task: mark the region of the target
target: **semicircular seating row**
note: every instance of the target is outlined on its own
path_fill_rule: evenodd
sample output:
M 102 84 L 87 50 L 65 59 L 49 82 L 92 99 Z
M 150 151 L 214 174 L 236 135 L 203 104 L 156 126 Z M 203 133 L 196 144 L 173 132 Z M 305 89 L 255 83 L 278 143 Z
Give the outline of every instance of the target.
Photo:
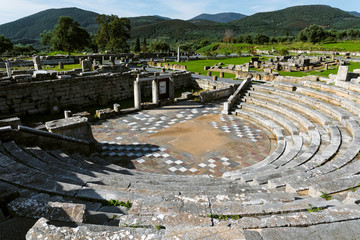
M 70 237 L 80 233 L 95 238 L 105 236 L 129 238 L 182 239 L 212 238 L 217 239 L 257 239 L 261 237 L 265 239 L 270 235 L 281 238 L 282 234 L 293 232 L 291 228 L 296 228 L 298 236 L 311 234 L 326 234 L 326 229 L 321 232 L 308 230 L 319 225 L 330 225 L 340 233 L 345 233 L 354 224 L 360 224 L 360 208 L 357 204 L 360 199 L 359 182 L 360 162 L 357 158 L 360 148 L 360 127 L 358 123 L 360 114 L 360 89 L 356 83 L 340 83 L 333 85 L 315 82 L 305 82 L 297 85 L 279 82 L 270 82 L 265 84 L 254 85 L 234 112 L 238 116 L 260 124 L 272 133 L 277 142 L 276 148 L 262 161 L 252 166 L 239 170 L 225 173 L 222 178 L 211 178 L 207 176 L 183 176 L 143 173 L 123 168 L 105 161 L 100 154 L 85 156 L 78 154 L 68 154 L 59 150 L 47 151 L 38 147 L 21 146 L 14 142 L 3 142 L 0 146 L 0 183 L 16 188 L 25 202 L 29 199 L 69 202 L 84 204 L 87 210 L 82 224 L 77 226 L 85 231 L 76 231 L 72 228 L 57 225 L 51 227 L 52 233 L 46 232 L 51 224 L 41 219 L 28 234 L 28 239 L 34 239 L 41 234 L 53 234 L 67 232 Z M 131 208 L 120 212 L 116 208 L 93 207 L 95 205 L 113 199 L 132 203 Z M 322 193 L 333 194 L 343 192 L 341 196 L 329 201 L 320 197 Z M 51 216 L 42 216 L 51 220 Z M 109 218 L 113 226 L 109 227 Z
M 256 122 L 273 132 L 278 142 L 277 147 L 265 160 L 252 166 L 236 171 L 225 173 L 223 177 L 240 180 L 255 185 L 261 185 L 266 184 L 269 189 L 285 186 L 285 192 L 296 192 L 308 189 L 311 196 L 320 196 L 321 192 L 334 193 L 358 186 L 357 174 L 360 165 L 360 161 L 356 158 L 360 150 L 360 127 L 358 123 L 360 114 L 360 92 L 353 91 L 337 86 L 323 83 L 306 81 L 298 85 L 278 82 L 269 83 L 264 85 L 255 85 L 252 90 L 248 92 L 243 102 L 234 113 L 238 115 Z M 330 182 L 353 178 L 353 184 L 336 186 Z M 337 83 L 342 85 L 346 84 L 350 89 L 354 83 Z

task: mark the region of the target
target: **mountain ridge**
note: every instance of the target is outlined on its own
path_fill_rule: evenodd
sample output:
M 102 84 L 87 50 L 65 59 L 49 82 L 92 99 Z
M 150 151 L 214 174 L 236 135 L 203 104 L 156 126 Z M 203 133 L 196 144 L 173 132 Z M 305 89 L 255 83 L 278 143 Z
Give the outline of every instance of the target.
M 160 38 L 171 41 L 182 40 L 192 40 L 200 38 L 208 38 L 216 41 L 222 39 L 226 31 L 230 30 L 235 36 L 242 35 L 253 35 L 260 33 L 270 36 L 280 36 L 291 35 L 296 36 L 299 31 L 312 24 L 316 24 L 328 29 L 332 28 L 338 30 L 352 28 L 360 28 L 360 18 L 355 16 L 351 13 L 324 5 L 306 5 L 302 6 L 296 6 L 271 12 L 258 13 L 248 16 L 226 23 L 221 23 L 205 19 L 192 19 L 188 20 L 172 19 L 156 15 L 150 16 L 130 17 L 132 42 L 137 37 L 141 38 L 156 39 Z M 96 33 L 98 26 L 95 19 L 98 15 L 98 13 L 77 8 L 63 8 L 59 9 L 48 9 L 12 22 L 0 25 L 0 33 L 11 39 L 12 43 L 33 44 L 40 42 L 40 34 L 45 30 L 52 30 L 57 23 L 60 16 L 70 16 L 90 33 Z
M 197 20 L 201 19 L 203 20 L 207 20 L 220 23 L 226 23 L 246 17 L 246 15 L 238 13 L 232 12 L 223 12 L 225 13 L 210 14 L 204 13 L 199 15 L 195 17 L 190 19 L 191 20 Z

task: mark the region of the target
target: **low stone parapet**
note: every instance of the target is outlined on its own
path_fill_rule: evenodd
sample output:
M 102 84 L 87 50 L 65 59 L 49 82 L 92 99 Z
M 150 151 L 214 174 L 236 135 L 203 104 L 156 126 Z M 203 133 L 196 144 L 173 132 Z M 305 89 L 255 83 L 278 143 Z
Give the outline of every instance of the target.
M 89 142 L 94 142 L 96 141 L 93 136 L 92 134 L 91 127 L 89 123 L 87 118 L 83 117 L 71 117 L 67 118 L 50 121 L 45 123 L 45 126 L 49 132 L 55 133 L 66 136 L 85 140 Z

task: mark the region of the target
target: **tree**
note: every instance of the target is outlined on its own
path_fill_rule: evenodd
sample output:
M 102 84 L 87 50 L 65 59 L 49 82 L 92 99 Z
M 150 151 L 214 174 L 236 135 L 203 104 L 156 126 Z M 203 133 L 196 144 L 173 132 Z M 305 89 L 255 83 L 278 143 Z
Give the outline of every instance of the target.
M 69 53 L 69 55 L 75 50 L 81 50 L 85 47 L 89 45 L 90 37 L 88 32 L 84 29 L 80 27 L 79 23 L 74 22 L 72 18 L 63 16 L 59 18 L 58 24 L 55 27 L 51 34 L 50 44 L 54 50 L 60 50 L 65 51 Z
M 139 53 L 141 49 L 140 48 L 140 41 L 138 37 L 136 39 L 135 48 L 134 46 L 134 51 L 135 53 Z
M 21 55 L 32 55 L 36 53 L 37 52 L 31 44 L 25 45 L 19 44 L 17 44 L 13 46 L 13 54 L 18 56 Z
M 319 42 L 323 41 L 327 38 L 327 34 L 322 27 L 321 27 L 317 25 L 311 25 L 310 27 L 306 28 L 299 32 L 298 36 L 299 40 L 305 42 L 307 41 L 312 43 L 315 44 Z
M 269 37 L 265 35 L 261 34 L 257 34 L 254 38 L 254 43 L 263 45 L 264 44 L 265 44 L 269 43 Z
M 107 50 L 111 52 L 129 52 L 130 48 L 127 41 L 130 37 L 130 29 L 131 31 L 130 20 L 127 18 L 120 18 L 114 15 L 98 15 L 96 21 L 100 26 L 98 29 L 96 36 L 96 41 L 99 47 L 99 48 Z
M 252 44 L 253 42 L 252 36 L 250 35 L 246 35 L 243 39 L 244 43 Z
M 43 45 L 45 46 L 50 45 L 51 38 L 52 36 L 52 32 L 50 30 L 48 31 L 45 30 L 40 34 L 42 46 Z
M 147 52 L 147 46 L 146 37 L 144 37 L 142 46 L 141 50 L 143 53 Z
M 6 38 L 4 35 L 0 35 L 0 54 L 5 53 L 3 52 L 9 51 L 13 49 L 13 43 L 9 40 L 11 39 Z
M 154 40 L 156 41 L 151 42 L 150 47 L 149 46 L 150 51 L 155 52 L 166 52 L 170 50 L 170 45 L 164 41 L 160 40 Z

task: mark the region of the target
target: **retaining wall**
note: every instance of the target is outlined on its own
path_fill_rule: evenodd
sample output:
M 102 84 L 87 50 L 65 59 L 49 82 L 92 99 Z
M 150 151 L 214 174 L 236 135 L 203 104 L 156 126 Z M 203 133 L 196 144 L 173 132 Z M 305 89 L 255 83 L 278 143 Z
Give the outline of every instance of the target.
M 16 83 L 10 82 L 0 83 L 0 115 L 23 114 L 28 114 L 43 113 L 51 111 L 55 106 L 60 109 L 75 107 L 80 107 L 90 105 L 105 105 L 112 101 L 118 101 L 133 97 L 133 82 L 136 78 L 136 75 L 129 73 L 109 73 L 105 74 L 100 74 L 91 76 L 75 77 L 63 79 L 47 80 L 30 82 Z M 174 73 L 173 76 L 176 89 L 187 87 L 191 84 L 191 77 L 190 73 Z M 147 86 L 142 87 L 147 88 Z

